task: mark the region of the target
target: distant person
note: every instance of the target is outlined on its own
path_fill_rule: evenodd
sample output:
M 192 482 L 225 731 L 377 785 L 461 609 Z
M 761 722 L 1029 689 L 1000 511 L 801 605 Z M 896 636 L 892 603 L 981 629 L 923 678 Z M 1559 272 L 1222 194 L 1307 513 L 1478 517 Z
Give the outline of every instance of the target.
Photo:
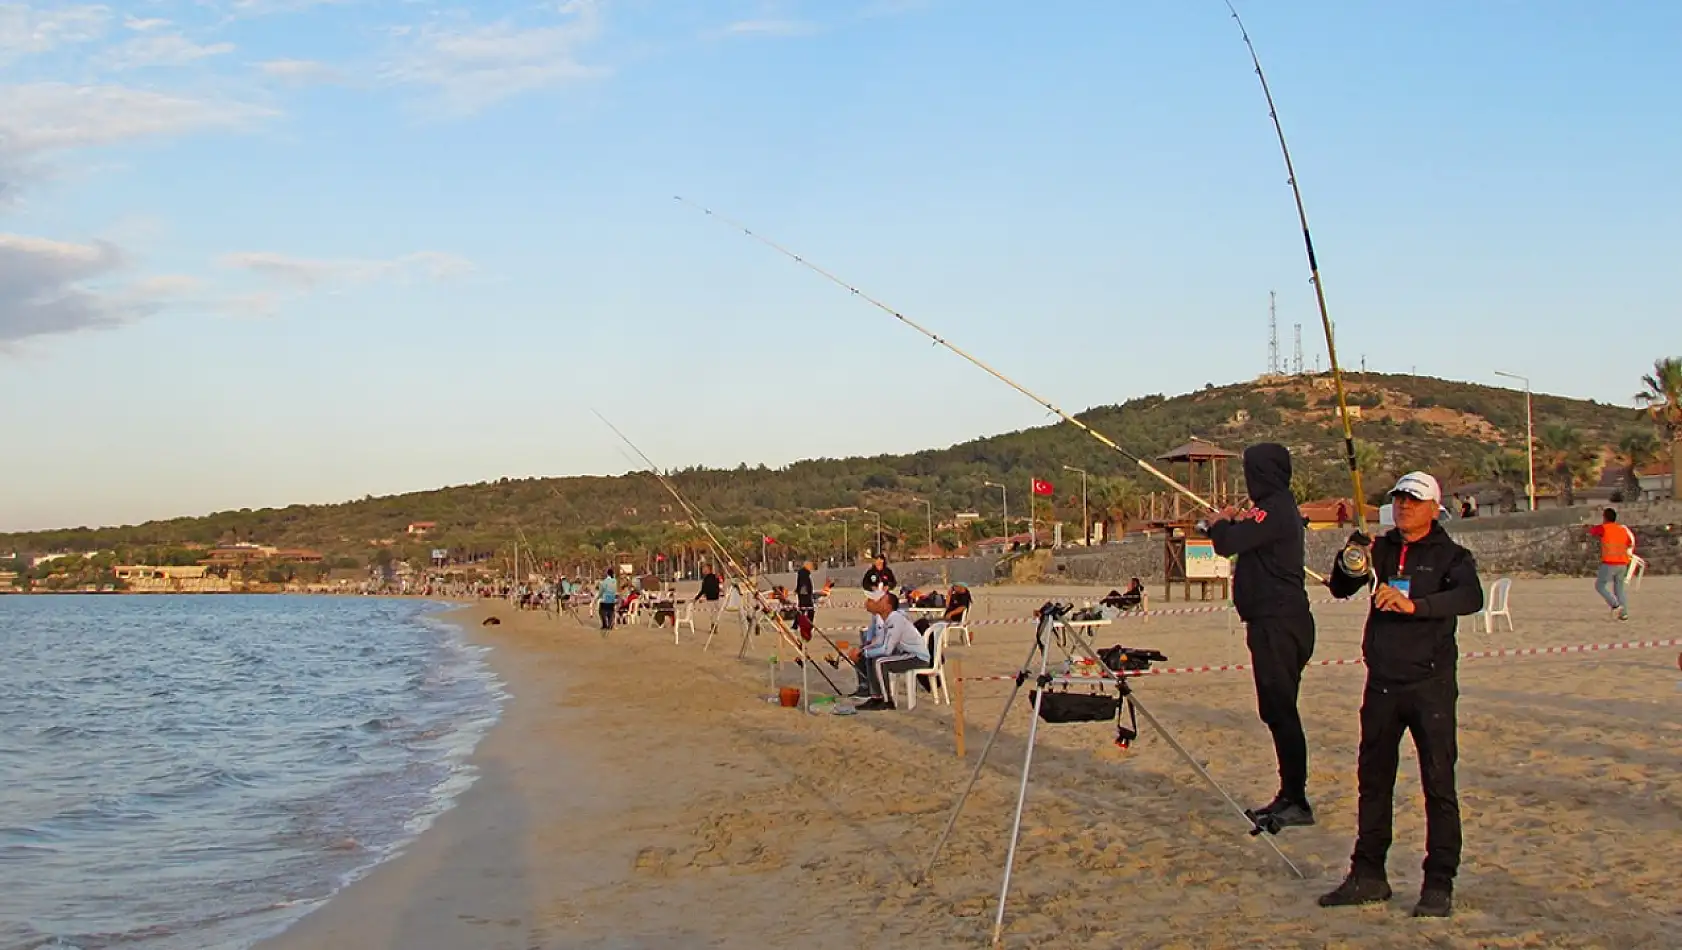
M 879 555 L 873 559 L 872 565 L 863 576 L 861 587 L 867 592 L 880 588 L 892 590 L 896 587 L 897 581 L 893 571 L 888 565 L 885 558 Z
M 602 631 L 606 632 L 613 628 L 618 599 L 617 582 L 611 567 L 606 573 L 598 588 L 597 598 Z
M 704 599 L 710 602 L 718 602 L 722 596 L 722 584 L 720 576 L 709 567 L 704 567 L 701 582 L 700 589 L 694 600 Z
M 1412 912 L 1414 917 L 1446 917 L 1451 914 L 1453 883 L 1461 860 L 1462 830 L 1455 776 L 1457 757 L 1457 619 L 1481 611 L 1485 602 L 1474 555 L 1454 542 L 1436 518 L 1442 509 L 1439 484 L 1427 472 L 1404 475 L 1390 492 L 1396 526 L 1372 542 L 1363 574 L 1349 573 L 1341 556 L 1335 561 L 1328 585 L 1333 596 L 1344 599 L 1375 585 L 1361 643 L 1367 678 L 1359 715 L 1357 837 L 1348 874 L 1338 888 L 1318 898 L 1322 907 L 1349 906 L 1383 902 L 1391 897 L 1386 866 L 1393 833 L 1393 801 L 1402 735 L 1412 732 L 1425 800 L 1426 844 L 1421 895 Z M 1366 546 L 1369 540 L 1356 531 L 1350 544 Z
M 812 575 L 815 565 L 811 560 L 804 561 L 797 574 L 795 587 L 796 603 L 796 626 L 803 639 L 810 641 L 814 625 L 816 596 L 813 585 Z
M 1308 746 L 1298 706 L 1301 678 L 1315 648 L 1316 629 L 1305 586 L 1305 530 L 1303 518 L 1290 486 L 1292 464 L 1289 452 L 1282 444 L 1264 443 L 1251 446 L 1242 454 L 1247 493 L 1255 506 L 1241 513 L 1229 507 L 1206 520 L 1204 529 L 1220 557 L 1237 556 L 1233 579 L 1233 603 L 1246 628 L 1246 642 L 1251 655 L 1259 716 L 1269 729 L 1275 748 L 1280 786 L 1272 802 L 1247 814 L 1274 831 L 1284 827 L 1313 825 L 1316 820 L 1305 789 L 1308 777 Z
M 1601 554 L 1595 589 L 1611 609 L 1617 620 L 1626 621 L 1629 617 L 1625 579 L 1634 550 L 1636 538 L 1628 527 L 1617 522 L 1617 511 L 1609 506 L 1603 510 L 1603 523 L 1589 528 L 1588 534 L 1600 540 Z
M 1337 527 L 1342 528 L 1348 524 L 1350 516 L 1350 509 L 1346 502 L 1341 500 L 1337 503 L 1336 510 Z
M 967 613 L 973 604 L 973 597 L 966 585 L 956 583 L 950 590 L 942 617 L 945 622 L 959 624 L 964 622 Z

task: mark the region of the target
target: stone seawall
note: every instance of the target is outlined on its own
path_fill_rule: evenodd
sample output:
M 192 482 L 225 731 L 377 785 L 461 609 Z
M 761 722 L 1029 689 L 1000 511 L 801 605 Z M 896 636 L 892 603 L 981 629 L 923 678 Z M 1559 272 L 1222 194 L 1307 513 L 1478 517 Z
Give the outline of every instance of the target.
M 1599 542 L 1585 532 L 1587 525 L 1600 522 L 1599 509 L 1584 506 L 1571 509 L 1551 509 L 1528 514 L 1448 522 L 1448 529 L 1456 541 L 1475 554 L 1483 575 L 1553 575 L 1586 576 L 1594 574 L 1599 564 Z M 1161 584 L 1163 568 L 1163 539 L 1134 536 L 1117 544 L 1101 546 L 1090 551 L 1065 549 L 1056 553 L 1043 578 L 1050 581 L 1118 585 L 1137 575 L 1148 583 Z M 1632 527 L 1637 539 L 1636 553 L 1648 561 L 1648 574 L 1682 574 L 1682 507 L 1671 503 L 1620 507 L 1620 520 Z M 1328 529 L 1308 532 L 1307 563 L 1317 570 L 1327 570 L 1350 532 Z

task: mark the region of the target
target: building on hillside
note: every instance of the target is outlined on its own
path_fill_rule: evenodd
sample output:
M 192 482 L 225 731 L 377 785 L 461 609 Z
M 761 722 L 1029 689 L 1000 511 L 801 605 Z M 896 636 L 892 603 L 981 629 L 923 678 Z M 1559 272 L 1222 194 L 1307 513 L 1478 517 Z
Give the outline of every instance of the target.
M 0 592 L 9 592 L 17 588 L 18 574 L 13 571 L 0 571 Z
M 1637 478 L 1642 499 L 1648 500 L 1657 499 L 1669 499 L 1672 495 L 1675 476 L 1671 461 L 1667 459 L 1637 469 Z
M 436 522 L 428 521 L 421 521 L 408 524 L 407 529 L 407 534 L 414 537 L 420 537 L 425 535 L 437 527 Z
M 318 563 L 324 560 L 324 555 L 319 552 L 298 548 L 277 549 L 272 556 L 276 560 L 300 563 Z
M 212 593 L 233 591 L 233 585 L 229 579 L 209 574 L 206 565 L 180 566 L 120 565 L 112 568 L 116 579 L 127 586 L 130 591 L 140 593 Z
M 210 550 L 205 558 L 200 561 L 200 565 L 230 567 L 239 567 L 253 562 L 265 560 L 275 555 L 279 548 L 246 542 L 242 543 L 218 545 Z
M 1325 498 L 1299 503 L 1299 510 L 1308 523 L 1310 529 L 1322 529 L 1353 526 L 1355 522 L 1355 506 L 1350 498 Z M 1378 523 L 1379 513 L 1378 507 L 1369 504 L 1362 507 L 1368 524 L 1373 525 Z

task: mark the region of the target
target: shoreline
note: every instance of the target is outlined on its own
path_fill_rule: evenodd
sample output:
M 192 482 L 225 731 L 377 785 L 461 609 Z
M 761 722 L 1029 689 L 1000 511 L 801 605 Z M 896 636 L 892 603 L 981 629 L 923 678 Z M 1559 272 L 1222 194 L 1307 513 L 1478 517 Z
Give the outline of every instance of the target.
M 742 628 L 726 625 L 709 653 L 700 651 L 708 617 L 676 647 L 668 630 L 632 626 L 603 639 L 595 629 L 493 601 L 448 611 L 505 685 L 503 712 L 469 757 L 478 777 L 423 834 L 257 950 L 345 947 L 415 950 L 516 950 L 798 946 L 806 950 L 868 946 L 977 947 L 987 943 L 1029 716 L 1015 708 L 930 882 L 912 884 L 1009 692 L 1009 683 L 966 682 L 967 760 L 953 755 L 952 708 L 922 699 L 914 711 L 814 717 L 767 703 L 769 636 L 748 642 L 748 661 L 736 659 Z M 1344 873 L 1354 830 L 1353 756 L 1361 674 L 1356 667 L 1310 669 L 1302 690 L 1319 827 L 1292 830 L 1277 840 L 1308 877 L 1294 880 L 1150 728 L 1124 753 L 1104 723 L 1040 726 L 1005 932 L 1006 945 L 1230 947 L 1671 946 L 1682 937 L 1665 840 L 1682 841 L 1682 782 L 1671 751 L 1682 738 L 1675 650 L 1650 650 L 1463 665 L 1460 785 L 1468 842 L 1453 920 L 1407 920 L 1424 828 L 1418 785 L 1405 741 L 1390 878 L 1398 896 L 1390 904 L 1334 914 L 1313 905 Z M 1247 675 L 1150 677 L 1136 685 L 1142 699 L 1241 801 L 1273 789 L 1272 757 Z M 1669 619 L 1682 609 L 1682 579 L 1653 577 L 1636 596 L 1636 619 L 1610 625 L 1586 581 L 1520 581 L 1513 596 L 1519 631 L 1490 634 L 1462 621 L 1463 650 L 1671 637 Z M 1163 648 L 1174 666 L 1244 660 L 1243 634 L 1226 615 L 1205 614 L 1113 626 L 1099 639 Z M 1032 639 L 1029 626 L 977 626 L 975 646 L 953 650 L 968 676 L 1012 671 Z M 1320 659 L 1358 654 L 1361 608 L 1317 608 Z M 1031 609 L 1022 587 L 977 591 L 981 617 L 1009 618 Z M 837 639 L 864 613 L 833 607 L 819 618 Z M 1085 588 L 1034 588 L 1033 600 Z M 779 685 L 800 683 L 799 671 L 785 663 Z

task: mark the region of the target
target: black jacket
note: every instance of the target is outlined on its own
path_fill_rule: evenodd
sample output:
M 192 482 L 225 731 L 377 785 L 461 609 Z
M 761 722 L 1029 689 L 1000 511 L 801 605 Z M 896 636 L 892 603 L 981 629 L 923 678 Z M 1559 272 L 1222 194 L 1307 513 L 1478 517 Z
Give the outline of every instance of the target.
M 1381 586 L 1399 575 L 1407 576 L 1416 612 L 1410 615 L 1370 608 L 1361 646 L 1371 684 L 1381 687 L 1403 687 L 1454 674 L 1457 666 L 1456 618 L 1477 613 L 1484 607 L 1484 594 L 1473 554 L 1454 542 L 1439 522 L 1418 542 L 1406 543 L 1395 528 L 1374 541 L 1370 558 L 1372 575 Z M 1330 591 L 1338 598 L 1347 598 L 1367 587 L 1368 577 L 1353 577 L 1344 572 L 1340 561 L 1336 561 L 1329 579 Z
M 1291 460 L 1287 448 L 1267 442 L 1248 448 L 1243 457 L 1246 486 L 1255 507 L 1234 519 L 1209 525 L 1208 534 L 1220 556 L 1238 555 L 1233 580 L 1233 602 L 1242 620 L 1307 616 L 1310 612 L 1305 583 L 1305 529 L 1298 506 L 1290 490 Z
M 717 574 L 710 571 L 702 576 L 700 591 L 695 599 L 698 600 L 703 598 L 713 601 L 719 600 L 721 596 L 721 579 Z
M 812 578 L 809 571 L 803 567 L 797 572 L 795 588 L 797 600 L 797 606 L 804 609 L 810 609 L 814 607 L 814 594 Z
M 879 586 L 885 587 L 890 591 L 894 590 L 896 583 L 896 579 L 891 567 L 884 566 L 879 572 L 873 565 L 865 574 L 862 580 L 862 589 L 866 591 L 873 591 Z

